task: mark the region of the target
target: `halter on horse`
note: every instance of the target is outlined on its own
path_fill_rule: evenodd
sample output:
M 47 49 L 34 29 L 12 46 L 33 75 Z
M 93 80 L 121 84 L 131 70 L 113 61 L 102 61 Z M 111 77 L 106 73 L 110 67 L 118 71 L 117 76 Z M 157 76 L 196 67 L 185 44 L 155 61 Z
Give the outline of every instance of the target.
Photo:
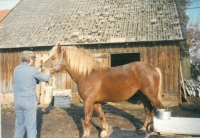
M 46 69 L 44 66 L 44 64 L 47 62 L 44 62 L 41 66 L 41 68 L 47 72 L 48 73 L 49 73 L 57 68 L 60 68 L 63 58 L 63 52 L 62 50 L 62 55 L 57 65 L 49 69 Z

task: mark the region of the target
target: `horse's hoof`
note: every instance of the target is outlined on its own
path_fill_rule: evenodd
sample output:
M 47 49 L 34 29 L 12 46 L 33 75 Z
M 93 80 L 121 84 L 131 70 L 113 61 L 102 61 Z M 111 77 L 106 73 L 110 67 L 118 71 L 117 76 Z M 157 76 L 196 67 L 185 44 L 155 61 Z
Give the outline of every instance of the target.
M 89 136 L 84 137 L 86 136 L 81 137 L 84 138 L 89 138 Z
M 146 129 L 144 128 L 139 128 L 141 129 L 137 130 L 137 134 L 139 135 L 143 135 L 146 134 Z
M 108 135 L 106 131 L 102 131 L 100 135 L 101 138 L 104 138 L 108 136 L 106 135 Z
M 82 136 L 82 138 L 89 138 L 89 136 Z

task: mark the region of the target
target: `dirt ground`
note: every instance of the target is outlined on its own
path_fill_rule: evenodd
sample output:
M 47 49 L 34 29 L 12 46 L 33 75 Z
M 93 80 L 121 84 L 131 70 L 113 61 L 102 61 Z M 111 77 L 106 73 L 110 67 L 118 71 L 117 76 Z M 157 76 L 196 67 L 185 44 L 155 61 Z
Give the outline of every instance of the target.
M 65 109 L 61 108 L 56 108 L 52 105 L 46 108 L 38 106 L 37 122 L 38 134 L 37 138 L 81 138 L 83 133 L 84 123 L 84 110 L 82 104 L 77 104 Z M 144 118 L 144 113 L 143 104 L 133 103 L 129 101 L 122 101 L 124 102 L 112 103 L 110 102 L 103 104 L 103 108 L 109 128 L 108 133 L 108 138 L 144 138 L 146 135 L 137 135 L 136 130 L 142 126 Z M 171 107 L 172 111 L 172 117 L 189 117 L 200 118 L 200 98 L 193 98 L 189 97 L 187 102 L 185 102 L 178 106 Z M 6 107 L 2 106 L 2 138 L 12 138 L 14 133 L 14 129 L 15 117 L 14 107 Z M 90 138 L 98 138 L 100 134 L 101 130 L 101 126 L 100 121 L 95 111 L 93 115 L 93 120 L 90 133 Z

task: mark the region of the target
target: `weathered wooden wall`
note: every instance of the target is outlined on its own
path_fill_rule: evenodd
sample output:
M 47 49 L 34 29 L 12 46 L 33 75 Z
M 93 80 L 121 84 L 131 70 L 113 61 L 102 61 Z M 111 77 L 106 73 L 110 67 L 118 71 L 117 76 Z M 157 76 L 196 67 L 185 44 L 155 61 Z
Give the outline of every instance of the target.
M 1 93 L 11 93 L 13 90 L 13 72 L 15 67 L 19 64 L 21 60 L 20 56 L 20 52 L 18 51 L 13 52 L 11 51 L 4 51 L 6 52 L 2 52 L 0 53 L 1 65 Z
M 88 50 L 93 56 L 96 59 L 101 61 L 109 66 L 111 61 L 110 54 L 119 53 L 140 53 L 140 57 L 141 61 L 143 61 L 153 65 L 160 68 L 162 72 L 163 76 L 163 95 L 168 96 L 180 96 L 179 89 L 179 74 L 180 60 L 179 47 L 178 42 L 156 42 L 152 43 L 144 43 L 116 44 L 94 45 L 87 45 L 83 47 Z M 13 93 L 13 72 L 15 67 L 20 64 L 21 60 L 21 55 L 22 51 L 28 49 L 14 49 L 10 50 L 3 50 L 0 52 L 1 64 L 1 93 Z M 61 89 L 72 89 L 72 91 L 76 92 L 76 87 L 70 77 L 66 72 L 62 72 L 55 75 L 56 81 L 56 88 Z M 36 59 L 36 63 L 35 67 L 37 67 L 43 63 L 47 59 L 49 50 L 52 48 L 48 47 L 46 48 L 32 48 L 31 50 L 35 52 L 37 57 Z M 45 82 L 37 86 L 37 93 L 42 95 L 44 91 Z

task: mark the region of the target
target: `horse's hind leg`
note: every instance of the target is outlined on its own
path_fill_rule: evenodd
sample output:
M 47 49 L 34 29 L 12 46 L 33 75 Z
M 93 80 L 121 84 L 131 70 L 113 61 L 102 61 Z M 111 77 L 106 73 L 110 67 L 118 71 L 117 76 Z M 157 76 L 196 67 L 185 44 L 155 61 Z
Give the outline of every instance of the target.
M 140 130 L 146 131 L 147 124 L 151 121 L 152 117 L 152 113 L 151 115 L 153 108 L 153 107 L 151 103 L 147 97 L 141 93 L 139 94 L 140 96 L 140 98 L 144 106 L 145 113 L 146 117 L 145 115 L 145 120 L 143 126 Z
M 96 111 L 101 121 L 102 125 L 102 131 L 100 135 L 102 138 L 107 136 L 108 126 L 106 122 L 105 116 L 103 111 L 102 108 L 101 104 L 99 103 L 98 103 L 94 105 Z
M 142 130 L 146 130 L 147 124 L 151 121 L 152 117 L 152 111 L 155 107 L 155 109 L 164 108 L 163 104 L 161 102 L 158 97 L 158 93 L 157 95 L 155 94 L 154 96 L 153 91 L 154 90 L 149 89 L 148 90 L 145 94 L 146 95 L 142 94 L 146 91 L 143 91 L 143 93 L 140 93 L 140 98 L 144 106 L 145 112 L 146 115 L 144 124 L 142 128 L 140 129 Z

